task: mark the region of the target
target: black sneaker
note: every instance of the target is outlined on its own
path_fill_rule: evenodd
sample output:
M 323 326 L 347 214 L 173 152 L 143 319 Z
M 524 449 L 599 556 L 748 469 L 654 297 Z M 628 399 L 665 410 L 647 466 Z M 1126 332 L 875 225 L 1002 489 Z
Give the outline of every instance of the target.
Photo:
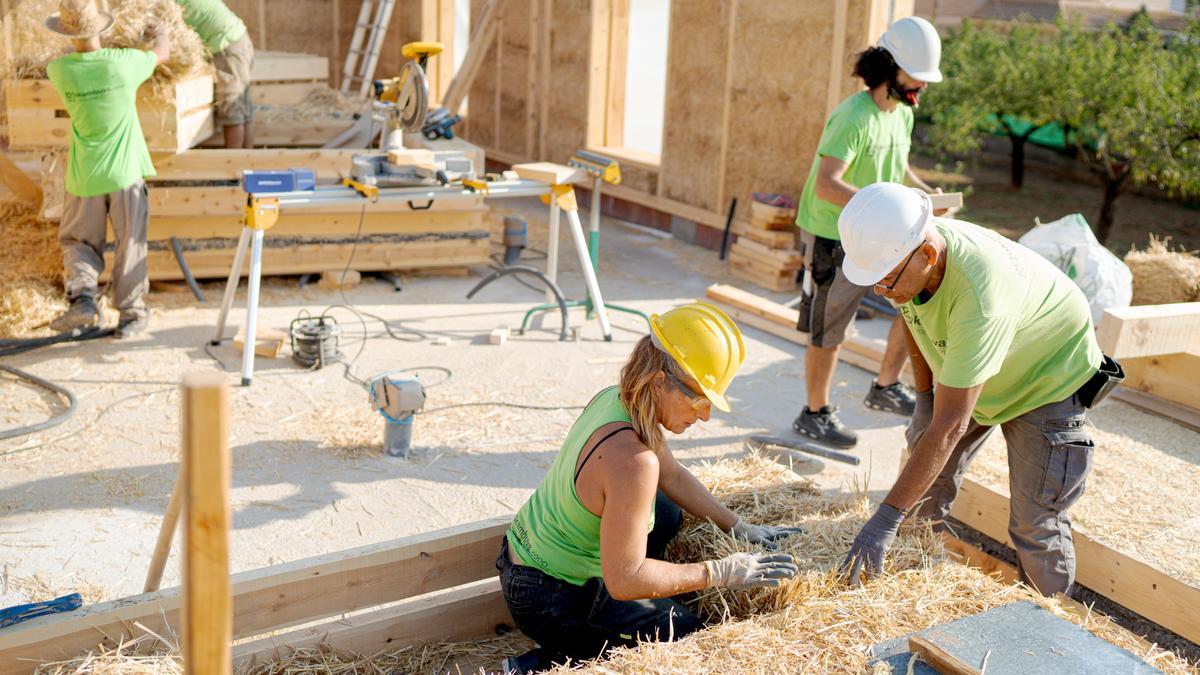
M 114 334 L 114 339 L 128 339 L 136 336 L 146 331 L 150 322 L 149 311 L 131 318 L 120 320 Z
M 67 332 L 77 329 L 95 328 L 99 323 L 99 313 L 93 298 L 86 296 L 79 296 L 72 300 L 69 309 L 51 322 L 50 327 L 57 332 Z
M 844 425 L 838 418 L 836 414 L 837 408 L 827 405 L 816 411 L 812 411 L 805 407 L 793 423 L 793 427 L 796 432 L 818 442 L 834 447 L 845 449 L 853 448 L 857 442 L 857 436 L 855 432 Z
M 897 382 L 885 387 L 879 387 L 873 379 L 867 395 L 864 399 L 864 404 L 869 408 L 908 417 L 913 414 L 916 402 L 914 391 L 907 385 L 902 382 Z

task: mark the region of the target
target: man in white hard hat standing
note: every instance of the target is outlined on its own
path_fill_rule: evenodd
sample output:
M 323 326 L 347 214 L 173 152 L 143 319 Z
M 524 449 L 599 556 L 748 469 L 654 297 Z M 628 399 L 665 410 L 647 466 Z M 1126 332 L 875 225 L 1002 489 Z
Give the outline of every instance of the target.
M 910 350 L 918 399 L 906 436 L 911 456 L 882 504 L 858 534 L 843 565 L 857 584 L 861 573 L 878 574 L 901 521 L 915 508 L 917 516 L 945 519 L 970 462 L 996 425 L 1002 429 L 1008 449 L 1011 507 L 1009 534 L 1017 553 L 1022 580 L 1043 594 L 1068 593 L 1074 580 L 1075 560 L 1068 509 L 1081 497 L 1092 462 L 1093 443 L 1085 427 L 1086 410 L 1102 400 L 1121 379 L 1120 365 L 1103 355 L 1096 340 L 1087 300 L 1075 283 L 1040 255 L 992 231 L 962 221 L 934 217 L 928 195 L 898 184 L 880 183 L 861 189 L 844 208 L 838 223 L 845 258 L 842 269 L 849 282 L 870 289 L 897 305 L 910 330 Z
M 922 18 L 910 17 L 894 22 L 877 45 L 858 54 L 854 75 L 862 79 L 867 87 L 840 103 L 826 122 L 796 216 L 806 271 L 797 329 L 810 337 L 805 359 L 807 404 L 792 424 L 796 432 L 827 445 L 849 449 L 857 444 L 857 435 L 840 421 L 829 401 L 830 387 L 841 344 L 846 340 L 865 290 L 848 282 L 840 270 L 843 254 L 836 223 L 841 210 L 859 188 L 879 181 L 901 183 L 907 178 L 915 185 L 930 190 L 907 165 L 914 119 L 913 111 L 927 83 L 943 79 L 939 69 L 941 43 L 934 27 Z M 877 377 L 863 400 L 868 407 L 907 416 L 913 412 L 914 400 L 911 389 L 899 381 L 906 353 L 903 321 L 896 319 L 889 334 L 887 349 Z

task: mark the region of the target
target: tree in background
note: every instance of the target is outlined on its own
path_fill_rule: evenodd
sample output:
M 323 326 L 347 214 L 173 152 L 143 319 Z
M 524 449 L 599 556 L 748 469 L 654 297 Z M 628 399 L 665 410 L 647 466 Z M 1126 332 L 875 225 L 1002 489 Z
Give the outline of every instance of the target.
M 1078 23 L 1061 23 L 1052 68 L 1063 86 L 1055 92 L 1055 115 L 1069 131 L 1081 160 L 1101 182 L 1104 193 L 1096 229 L 1099 240 L 1107 241 L 1113 226 L 1117 198 L 1131 185 L 1153 184 L 1173 196 L 1200 195 L 1200 97 L 1196 89 L 1200 84 L 1200 49 L 1193 40 L 1178 40 L 1168 47 L 1146 17 L 1137 17 L 1125 28 L 1110 24 L 1098 32 L 1085 31 Z M 1194 38 L 1199 32 L 1194 24 L 1188 34 Z
M 945 41 L 943 56 L 944 81 L 928 89 L 924 103 L 931 112 L 930 142 L 938 149 L 956 154 L 968 154 L 978 150 L 984 138 L 999 127 L 1009 138 L 1011 145 L 1011 185 L 1016 190 L 1023 185 L 1025 145 L 1032 134 L 1056 121 L 1052 98 L 1059 82 L 1049 64 L 1053 56 L 1053 32 L 1046 26 L 1023 21 L 1005 27 L 987 24 L 980 26 L 966 19 L 959 32 Z
M 1103 185 L 1103 198 L 1095 228 L 1100 241 L 1108 240 L 1114 221 L 1116 200 L 1129 186 L 1151 184 L 1174 196 L 1200 196 L 1200 22 L 1193 22 L 1188 30 L 1167 43 L 1146 16 L 1135 15 L 1125 28 L 1112 23 L 1097 31 L 1086 30 L 1077 22 L 1058 21 L 1053 28 L 1020 22 L 1006 28 L 965 22 L 960 32 L 946 40 L 942 66 L 947 79 L 928 90 L 925 99 L 931 145 L 943 151 L 958 154 L 974 153 L 999 120 L 1012 143 L 1012 185 L 1018 189 L 1023 182 L 1024 147 L 1032 133 L 1052 123 L 1062 126 L 1065 142 Z

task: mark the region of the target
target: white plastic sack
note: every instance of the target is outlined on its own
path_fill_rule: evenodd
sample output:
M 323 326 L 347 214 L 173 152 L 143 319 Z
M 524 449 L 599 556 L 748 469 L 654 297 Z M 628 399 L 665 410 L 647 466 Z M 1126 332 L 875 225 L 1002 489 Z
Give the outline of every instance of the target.
M 1075 213 L 1050 223 L 1039 224 L 1020 238 L 1019 243 L 1035 251 L 1059 268 L 1082 289 L 1089 302 L 1093 320 L 1098 325 L 1104 309 L 1129 306 L 1132 299 L 1132 275 L 1129 269 L 1120 259 L 1099 243 L 1083 216 Z

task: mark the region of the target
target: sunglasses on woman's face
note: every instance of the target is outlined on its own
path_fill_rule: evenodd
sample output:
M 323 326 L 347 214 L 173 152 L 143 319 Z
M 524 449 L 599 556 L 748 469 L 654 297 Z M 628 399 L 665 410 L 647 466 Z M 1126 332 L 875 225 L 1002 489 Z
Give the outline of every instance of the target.
M 672 382 L 676 388 L 688 398 L 692 407 L 697 410 L 702 410 L 710 404 L 709 399 L 702 394 L 698 393 L 680 378 L 673 373 L 667 372 L 666 375 Z

